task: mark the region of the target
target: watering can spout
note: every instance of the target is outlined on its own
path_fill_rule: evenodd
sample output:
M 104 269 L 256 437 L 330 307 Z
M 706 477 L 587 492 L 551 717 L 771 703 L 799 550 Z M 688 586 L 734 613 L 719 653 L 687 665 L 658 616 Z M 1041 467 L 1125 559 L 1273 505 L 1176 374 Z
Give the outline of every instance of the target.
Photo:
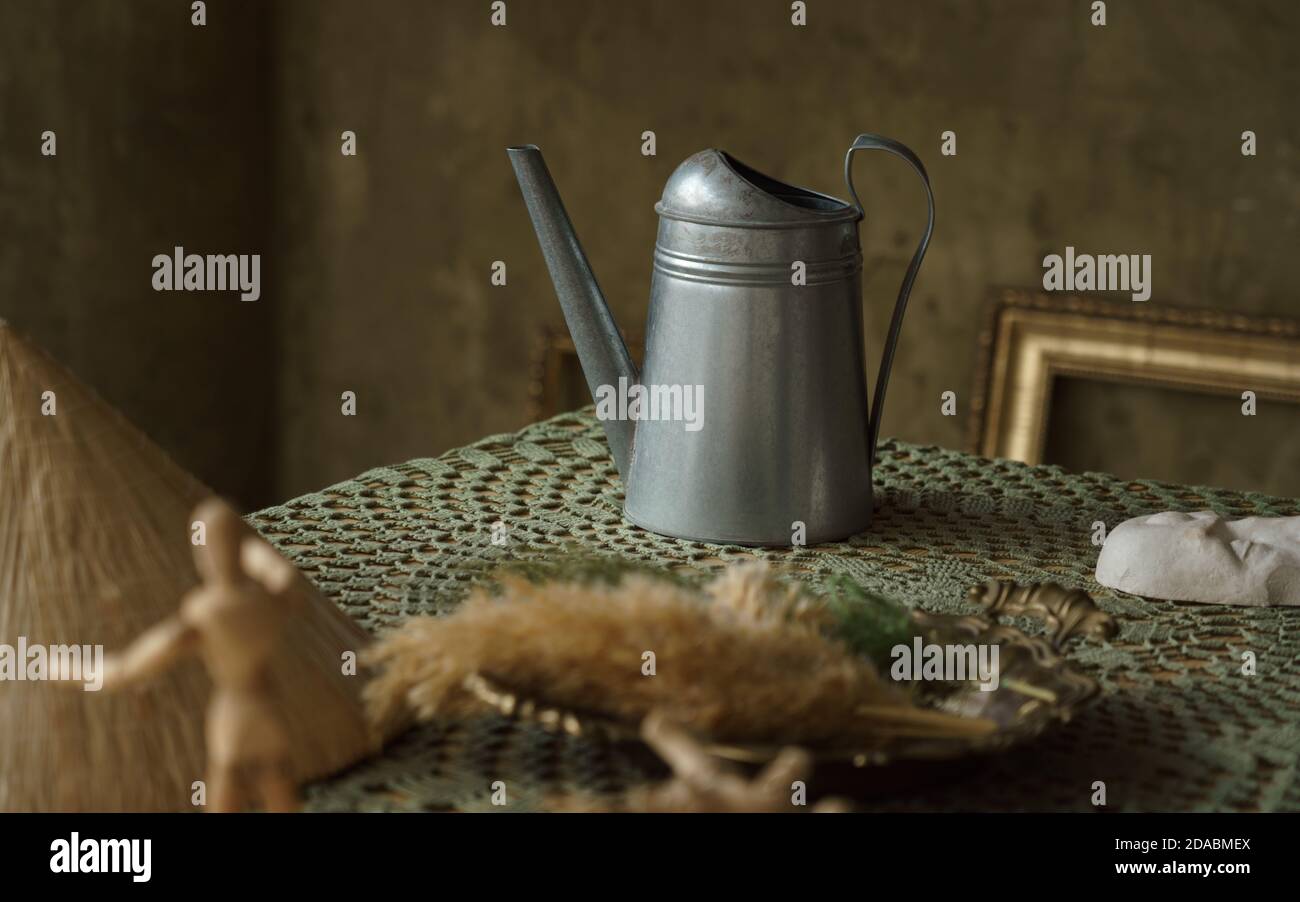
M 609 391 L 629 387 L 637 382 L 638 374 L 577 237 L 539 148 L 534 145 L 522 145 L 507 149 L 569 330 L 594 399 Z M 627 477 L 633 441 L 635 421 L 607 419 L 602 421 L 613 457 L 621 477 Z

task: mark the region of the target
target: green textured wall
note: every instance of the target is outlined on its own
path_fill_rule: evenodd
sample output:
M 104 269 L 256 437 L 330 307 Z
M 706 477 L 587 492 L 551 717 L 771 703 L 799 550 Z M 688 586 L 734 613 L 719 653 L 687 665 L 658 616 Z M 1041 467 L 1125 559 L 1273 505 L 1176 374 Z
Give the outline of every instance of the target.
M 842 152 L 858 131 L 877 131 L 910 143 L 931 168 L 939 222 L 904 331 L 883 430 L 919 442 L 962 445 L 984 303 L 997 285 L 1040 285 L 1043 256 L 1071 244 L 1081 251 L 1153 255 L 1153 301 L 1295 316 L 1300 216 L 1300 61 L 1294 52 L 1300 4 L 1169 1 L 1110 3 L 1106 27 L 1089 25 L 1089 2 L 810 2 L 807 27 L 791 27 L 785 0 L 632 3 L 508 0 L 508 26 L 492 28 L 488 0 L 211 2 L 206 30 L 188 25 L 188 2 L 0 3 L 0 314 L 28 328 L 207 480 L 251 503 L 287 497 L 383 463 L 431 453 L 524 423 L 534 334 L 562 321 L 503 149 L 527 141 L 541 145 L 616 315 L 634 329 L 643 322 L 656 220 L 651 208 L 674 165 L 701 147 L 720 146 L 770 174 L 842 196 Z M 870 350 L 875 357 L 899 280 L 923 222 L 923 192 L 902 163 L 876 154 L 858 163 L 858 183 L 869 213 L 863 232 Z M 175 241 L 212 251 L 263 251 L 265 287 L 256 305 L 212 295 L 156 295 L 148 288 L 149 258 Z M 1179 458 L 1178 435 L 1144 435 L 1144 461 Z M 1106 450 L 1104 433 L 1078 427 L 1082 461 Z M 45 123 L 60 130 L 57 163 L 35 153 Z M 1238 135 L 1246 128 L 1259 134 L 1259 156 L 1242 158 Z M 957 391 L 960 416 L 940 416 L 940 393 Z M 338 153 L 343 129 L 357 131 L 359 156 Z M 508 263 L 508 285 L 489 285 L 492 260 Z M 340 393 L 357 392 L 358 416 L 340 416 Z M 958 156 L 939 155 L 942 131 L 957 132 Z M 658 156 L 640 155 L 640 134 L 656 131 Z M 1142 394 L 1129 394 L 1127 418 L 1142 423 Z
M 273 494 L 274 396 L 277 373 L 271 302 L 243 304 L 228 295 L 153 292 L 151 259 L 179 244 L 196 253 L 268 253 L 266 12 L 257 0 L 223 0 L 205 28 L 191 27 L 189 4 L 159 0 L 1 1 L 0 6 L 0 316 L 34 338 L 214 488 L 252 506 Z M 57 135 L 57 157 L 41 156 L 41 133 L 48 129 Z
M 279 483 L 288 493 L 308 489 L 375 463 L 428 453 L 521 424 L 527 398 L 522 366 L 535 328 L 562 321 L 503 149 L 514 142 L 540 144 L 619 321 L 636 328 L 643 322 L 656 220 L 651 208 L 674 165 L 701 147 L 718 146 L 779 177 L 842 196 L 841 160 L 857 132 L 878 131 L 911 144 L 928 163 L 937 196 L 938 227 L 905 324 L 883 432 L 960 447 L 965 418 L 940 416 L 940 392 L 970 396 L 982 306 L 995 285 L 1041 285 L 1043 256 L 1071 244 L 1083 251 L 1152 254 L 1155 301 L 1282 314 L 1296 313 L 1300 255 L 1294 254 L 1300 205 L 1299 62 L 1293 50 L 1300 9 L 1295 3 L 1111 2 L 1106 27 L 1092 27 L 1087 2 L 811 2 L 807 27 L 791 27 L 785 2 L 509 3 L 506 28 L 490 27 L 487 2 L 362 4 L 305 0 L 280 7 L 277 76 L 282 251 L 295 283 L 283 286 L 285 403 Z M 864 230 L 870 347 L 873 356 L 924 217 L 921 187 L 900 161 L 868 154 L 856 170 L 869 215 Z M 337 394 L 346 387 L 359 392 L 356 421 L 338 416 Z M 360 156 L 342 159 L 337 134 L 347 127 L 359 132 Z M 1179 455 L 1178 437 L 1150 436 L 1158 460 Z M 1259 156 L 1243 159 L 1238 136 L 1246 128 L 1259 134 Z M 489 266 L 499 258 L 510 266 L 507 287 L 489 286 Z M 958 155 L 938 154 L 943 130 L 958 133 Z M 656 131 L 658 156 L 640 155 L 640 134 Z M 1077 442 L 1105 442 L 1094 430 L 1081 430 Z

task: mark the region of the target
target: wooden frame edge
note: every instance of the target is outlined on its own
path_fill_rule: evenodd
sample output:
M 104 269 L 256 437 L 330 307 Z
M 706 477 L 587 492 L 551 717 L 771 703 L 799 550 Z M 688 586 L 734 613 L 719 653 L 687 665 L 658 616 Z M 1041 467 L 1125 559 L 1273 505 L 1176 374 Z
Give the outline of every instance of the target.
M 1255 391 L 1256 396 L 1300 403 L 1300 323 L 1284 319 L 1251 317 L 1201 309 L 1112 302 L 1071 295 L 1008 289 L 997 294 L 980 339 L 980 364 L 968 427 L 968 449 L 985 456 L 1015 459 L 1034 464 L 1042 463 L 1054 379 L 1067 376 L 1119 383 L 1171 387 L 1208 394 L 1239 396 L 1245 390 Z

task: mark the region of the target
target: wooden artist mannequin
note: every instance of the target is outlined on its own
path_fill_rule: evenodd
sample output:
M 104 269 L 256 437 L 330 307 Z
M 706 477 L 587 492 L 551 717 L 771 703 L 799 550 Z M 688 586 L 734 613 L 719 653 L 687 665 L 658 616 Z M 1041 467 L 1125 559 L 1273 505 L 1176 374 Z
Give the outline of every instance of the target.
M 302 598 L 297 586 L 301 576 L 294 567 L 248 527 L 230 506 L 218 499 L 208 499 L 198 506 L 193 518 L 204 525 L 206 543 L 194 546 L 195 561 L 202 583 L 183 598 L 178 613 L 145 632 L 124 651 L 107 657 L 104 668 L 104 689 L 116 689 L 149 680 L 190 654 L 200 657 L 213 683 L 206 720 L 208 807 L 215 812 L 238 812 L 255 800 L 267 811 L 296 811 L 301 804 L 291 771 L 289 738 L 269 688 L 269 666 L 277 651 L 282 630 Z
M 664 783 L 633 795 L 627 810 L 650 812 L 687 812 L 770 813 L 800 811 L 793 803 L 792 791 L 796 782 L 806 780 L 813 769 L 811 755 L 799 748 L 785 748 L 754 777 L 746 778 L 723 765 L 703 744 L 656 712 L 652 712 L 643 722 L 641 732 L 643 738 L 673 770 L 673 777 Z M 851 810 L 848 802 L 831 797 L 820 801 L 809 810 L 818 813 L 839 813 Z

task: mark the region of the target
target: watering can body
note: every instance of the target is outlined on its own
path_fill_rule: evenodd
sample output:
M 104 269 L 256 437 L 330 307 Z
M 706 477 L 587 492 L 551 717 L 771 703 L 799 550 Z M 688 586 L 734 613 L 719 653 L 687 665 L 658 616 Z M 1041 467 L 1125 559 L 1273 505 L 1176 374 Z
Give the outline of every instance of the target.
M 907 159 L 925 179 L 924 168 L 910 151 L 890 140 L 864 134 L 851 146 L 845 166 L 853 204 L 774 180 L 719 150 L 705 150 L 685 160 L 671 176 L 655 209 L 661 218 L 654 253 L 643 371 L 637 374 L 536 147 L 512 147 L 509 152 L 597 407 L 637 385 L 646 403 L 601 418 L 626 491 L 624 513 L 630 522 L 660 534 L 705 542 L 773 546 L 834 541 L 860 532 L 871 523 L 872 469 L 881 404 L 905 303 L 933 227 L 933 199 L 927 229 L 896 303 L 873 405 L 869 403 L 865 374 L 858 226 L 863 214 L 848 174 L 855 150 L 882 149 Z

